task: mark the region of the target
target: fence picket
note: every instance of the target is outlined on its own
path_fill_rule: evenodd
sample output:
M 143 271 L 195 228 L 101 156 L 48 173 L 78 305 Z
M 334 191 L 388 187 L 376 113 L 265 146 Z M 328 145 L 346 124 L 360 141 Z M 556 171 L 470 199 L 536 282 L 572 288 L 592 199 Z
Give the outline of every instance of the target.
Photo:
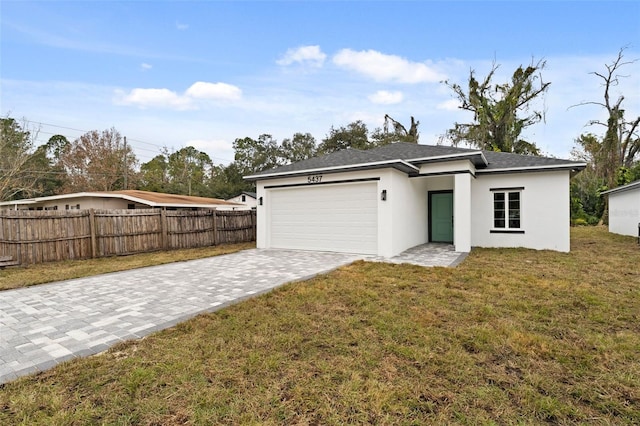
M 41 211 L 0 211 L 0 255 L 9 256 L 25 265 L 45 262 L 131 254 L 169 249 L 192 248 L 231 243 L 255 241 L 255 211 L 221 211 L 209 210 L 187 211 L 182 210 L 168 211 L 157 209 L 108 210 L 93 209 L 89 210 Z

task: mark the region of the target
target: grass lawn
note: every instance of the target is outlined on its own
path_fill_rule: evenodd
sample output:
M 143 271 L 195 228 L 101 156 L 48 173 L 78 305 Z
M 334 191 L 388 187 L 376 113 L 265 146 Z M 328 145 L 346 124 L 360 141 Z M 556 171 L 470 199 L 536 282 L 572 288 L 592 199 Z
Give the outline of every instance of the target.
M 34 285 L 119 271 L 180 261 L 190 260 L 226 254 L 250 248 L 255 248 L 255 242 L 247 243 L 229 244 L 210 247 L 155 252 L 125 256 L 117 256 L 94 259 L 66 261 L 32 265 L 24 267 L 12 267 L 0 270 L 0 291 Z
M 477 249 L 456 269 L 359 262 L 305 282 L 290 284 L 265 295 L 192 320 L 138 341 L 124 342 L 104 354 L 63 364 L 49 371 L 9 383 L 0 388 L 0 424 L 136 424 L 159 425 L 190 424 L 524 424 L 640 424 L 640 249 L 633 238 L 611 235 L 601 228 L 576 228 L 572 230 L 571 254 L 519 249 Z

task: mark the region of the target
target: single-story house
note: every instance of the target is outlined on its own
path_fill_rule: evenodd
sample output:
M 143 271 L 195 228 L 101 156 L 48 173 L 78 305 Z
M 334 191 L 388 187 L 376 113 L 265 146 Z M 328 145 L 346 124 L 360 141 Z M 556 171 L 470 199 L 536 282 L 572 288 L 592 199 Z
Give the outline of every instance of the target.
M 609 232 L 625 235 L 636 236 L 640 236 L 640 180 L 600 193 L 608 196 L 609 222 Z
M 231 210 L 242 207 L 242 205 L 219 199 L 152 192 L 136 190 L 122 190 L 120 191 L 84 192 L 0 202 L 0 210 L 59 210 L 82 209 L 137 209 L 160 208 L 171 210 L 189 210 L 208 209 Z
M 569 186 L 570 176 L 586 167 L 585 163 L 558 159 L 444 146 L 436 146 L 406 143 L 396 143 L 369 150 L 347 149 L 246 176 L 257 184 L 257 247 L 314 250 L 359 253 L 390 257 L 414 246 L 429 242 L 452 243 L 456 251 L 469 252 L 472 247 L 521 247 L 569 252 L 570 248 L 570 229 Z
M 242 191 L 242 193 L 234 197 L 227 199 L 226 201 L 244 205 L 245 206 L 252 209 L 255 209 L 257 205 L 257 197 L 255 192 Z

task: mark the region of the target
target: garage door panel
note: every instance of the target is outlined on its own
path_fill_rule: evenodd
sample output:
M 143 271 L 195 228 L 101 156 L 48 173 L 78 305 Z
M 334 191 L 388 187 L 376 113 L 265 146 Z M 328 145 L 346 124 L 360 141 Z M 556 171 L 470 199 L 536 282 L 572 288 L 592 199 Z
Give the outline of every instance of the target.
M 377 183 L 368 182 L 355 184 L 325 185 L 313 187 L 272 189 L 269 196 L 270 218 L 271 247 L 349 252 L 373 254 L 377 253 Z

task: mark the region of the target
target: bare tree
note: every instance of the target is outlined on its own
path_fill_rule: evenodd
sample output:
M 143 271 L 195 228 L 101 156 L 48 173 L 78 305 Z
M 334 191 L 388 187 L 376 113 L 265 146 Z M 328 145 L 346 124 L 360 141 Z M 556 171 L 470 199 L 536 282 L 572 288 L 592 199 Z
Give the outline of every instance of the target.
M 408 142 L 418 143 L 419 136 L 418 129 L 420 122 L 415 120 L 413 116 L 410 117 L 411 123 L 409 130 L 406 129 L 405 126 L 400 123 L 391 117 L 387 114 L 385 114 L 384 120 L 384 133 L 387 134 L 389 133 L 389 124 L 392 125 L 394 130 L 393 133 L 397 136 L 403 141 Z
M 124 145 L 121 135 L 115 128 L 100 132 L 94 131 L 88 132 L 70 144 L 60 156 L 60 162 L 67 174 L 67 183 L 64 192 L 97 191 L 107 191 L 123 189 L 124 177 L 123 162 L 128 169 L 126 174 L 131 178 L 135 178 L 136 174 L 135 169 L 137 162 L 135 155 L 129 146 Z M 126 155 L 126 161 L 122 160 Z
M 589 126 L 596 125 L 605 127 L 606 131 L 604 137 L 596 143 L 591 143 L 589 147 L 581 144 L 583 149 L 589 153 L 595 163 L 595 169 L 600 171 L 609 188 L 617 186 L 617 174 L 620 167 L 631 168 L 640 153 L 640 116 L 629 120 L 625 119 L 625 110 L 623 106 L 624 95 L 619 95 L 614 102 L 612 98 L 612 91 L 620 84 L 620 79 L 628 76 L 621 74 L 621 68 L 634 63 L 639 60 L 624 60 L 624 52 L 626 48 L 621 48 L 613 61 L 605 66 L 606 71 L 589 73 L 601 79 L 603 90 L 603 101 L 586 101 L 570 107 L 589 105 L 595 105 L 607 110 L 607 120 L 591 120 L 586 124 Z
M 22 126 L 14 118 L 7 117 L 1 119 L 0 134 L 0 200 L 4 201 L 18 198 L 31 196 L 35 189 L 37 180 L 36 177 L 38 171 L 32 170 L 27 167 L 33 155 L 33 140 L 37 138 L 39 130 L 29 131 L 27 121 L 23 120 Z

